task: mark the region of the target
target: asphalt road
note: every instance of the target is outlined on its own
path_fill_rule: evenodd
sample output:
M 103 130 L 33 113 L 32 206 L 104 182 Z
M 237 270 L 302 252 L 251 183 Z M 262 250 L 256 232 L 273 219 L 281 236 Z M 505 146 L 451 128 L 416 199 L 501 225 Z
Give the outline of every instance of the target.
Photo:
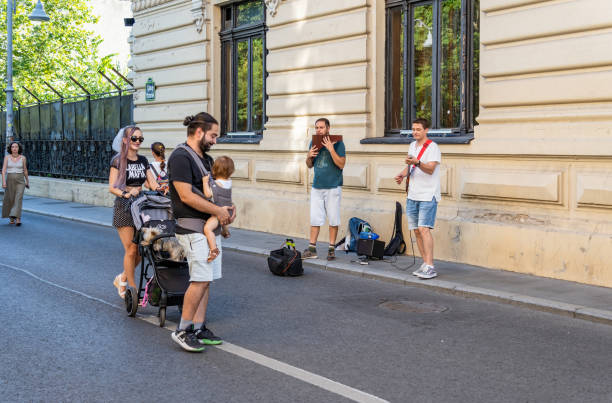
M 439 294 L 434 292 L 308 268 L 301 278 L 279 278 L 269 274 L 264 258 L 229 252 L 224 253 L 224 278 L 213 285 L 207 325 L 230 344 L 278 361 L 267 366 L 213 346 L 202 354 L 187 354 L 171 341 L 169 331 L 139 319 L 128 318 L 111 282 L 120 269 L 122 256 L 120 243 L 115 230 L 25 213 L 22 228 L 0 223 L 0 289 L 3 303 L 0 332 L 0 401 L 163 401 L 172 400 L 218 402 L 334 402 L 350 401 L 336 392 L 315 386 L 308 374 L 288 375 L 279 361 L 351 389 L 391 402 L 612 402 L 612 327 L 512 306 Z M 168 320 L 177 322 L 178 310 L 169 307 Z M 157 311 L 147 307 L 138 313 L 154 315 Z M 439 311 L 428 313 L 409 312 L 428 308 Z

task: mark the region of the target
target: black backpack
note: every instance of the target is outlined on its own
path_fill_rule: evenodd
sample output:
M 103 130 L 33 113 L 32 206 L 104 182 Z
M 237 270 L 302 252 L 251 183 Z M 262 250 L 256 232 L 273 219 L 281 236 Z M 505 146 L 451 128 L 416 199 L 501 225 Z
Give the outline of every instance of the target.
M 271 251 L 267 261 L 270 271 L 274 274 L 280 276 L 298 276 L 302 275 L 304 271 L 302 265 L 301 253 L 295 249 L 295 245 L 292 239 L 287 239 L 282 248 Z
M 392 237 L 388 244 L 385 248 L 384 253 L 385 256 L 393 256 L 397 254 L 404 254 L 406 250 L 406 245 L 403 237 L 402 228 L 402 208 L 400 203 L 396 201 L 396 206 L 394 228 Z

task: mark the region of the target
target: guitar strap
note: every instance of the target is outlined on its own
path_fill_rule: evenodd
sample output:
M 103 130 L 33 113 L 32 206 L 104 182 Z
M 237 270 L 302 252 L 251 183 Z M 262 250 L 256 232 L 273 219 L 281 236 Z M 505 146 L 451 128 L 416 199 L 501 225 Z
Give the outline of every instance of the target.
M 428 139 L 424 144 L 421 149 L 417 157 L 417 161 L 421 159 L 428 146 L 432 143 L 432 139 Z M 406 192 L 407 194 L 409 190 L 409 186 L 410 178 L 413 172 L 416 167 L 415 165 L 411 165 L 409 169 L 409 172 L 406 178 Z

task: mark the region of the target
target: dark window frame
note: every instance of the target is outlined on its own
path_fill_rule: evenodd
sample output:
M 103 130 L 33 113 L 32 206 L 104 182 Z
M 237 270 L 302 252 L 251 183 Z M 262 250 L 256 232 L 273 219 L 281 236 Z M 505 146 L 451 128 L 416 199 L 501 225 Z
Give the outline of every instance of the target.
M 267 121 L 266 108 L 266 101 L 268 97 L 266 91 L 266 79 L 268 75 L 266 68 L 266 57 L 268 53 L 266 46 L 266 9 L 263 0 L 261 0 L 263 19 L 259 22 L 237 26 L 237 12 L 238 6 L 246 1 L 232 3 L 221 8 L 222 28 L 219 34 L 221 46 L 221 129 L 221 136 L 217 142 L 258 143 L 261 139 Z M 237 124 L 238 58 L 237 43 L 246 39 L 248 44 L 248 74 L 247 95 L 247 130 L 244 132 L 228 131 L 228 128 L 235 128 Z M 252 63 L 253 55 L 253 40 L 261 38 L 263 50 L 262 61 L 262 81 L 263 85 L 262 92 L 262 129 L 253 130 L 251 113 L 253 105 L 252 95 L 253 91 Z M 228 77 L 226 63 L 228 50 L 226 46 L 228 43 L 231 54 L 231 77 Z M 226 28 L 226 14 L 228 9 L 232 11 L 230 24 Z M 229 101 L 225 88 L 231 88 L 232 97 L 231 104 L 227 108 Z
M 473 0 L 461 0 L 460 21 L 460 84 L 459 88 L 460 96 L 459 127 L 445 128 L 439 127 L 438 109 L 441 105 L 441 88 L 440 84 L 441 66 L 441 5 L 445 0 L 386 0 L 385 25 L 386 40 L 385 48 L 387 64 L 385 68 L 385 95 L 384 138 L 371 138 L 363 139 L 361 143 L 406 143 L 412 141 L 411 134 L 411 121 L 414 120 L 412 102 L 414 94 L 414 70 L 412 66 L 413 57 L 412 52 L 414 47 L 412 33 L 414 29 L 413 14 L 415 6 L 431 5 L 433 13 L 432 40 L 432 127 L 429 132 L 430 137 L 437 137 L 436 141 L 452 143 L 468 143 L 473 138 L 474 126 L 474 35 L 474 19 L 475 5 Z M 402 128 L 390 128 L 390 106 L 393 96 L 391 86 L 392 64 L 388 62 L 391 60 L 391 49 L 396 42 L 392 43 L 391 8 L 399 11 L 398 6 L 403 13 L 403 29 L 404 41 L 402 45 L 403 59 L 403 105 Z

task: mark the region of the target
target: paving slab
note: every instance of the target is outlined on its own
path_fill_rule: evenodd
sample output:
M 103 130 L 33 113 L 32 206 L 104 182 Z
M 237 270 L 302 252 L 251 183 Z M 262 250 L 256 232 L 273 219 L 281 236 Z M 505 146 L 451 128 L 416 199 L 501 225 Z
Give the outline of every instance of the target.
M 355 254 L 336 250 L 336 260 L 326 261 L 327 244 L 319 243 L 317 247 L 320 254 L 319 258 L 305 260 L 304 265 L 308 267 L 339 272 L 357 276 L 410 286 L 424 287 L 440 292 L 472 298 L 477 298 L 497 301 L 593 321 L 612 324 L 612 288 L 600 287 L 506 271 L 473 266 L 453 262 L 435 261 L 439 277 L 429 280 L 418 279 L 410 274 L 422 263 L 418 257 L 415 262 L 413 256 L 402 256 L 380 261 L 369 261 L 364 265 Z M 112 208 L 94 206 L 77 203 L 30 196 L 25 196 L 23 204 L 23 211 L 104 226 L 112 226 Z M 224 248 L 245 253 L 266 256 L 270 250 L 280 248 L 287 237 L 276 234 L 233 228 L 229 239 L 223 241 Z M 308 245 L 308 240 L 293 238 L 301 251 Z

